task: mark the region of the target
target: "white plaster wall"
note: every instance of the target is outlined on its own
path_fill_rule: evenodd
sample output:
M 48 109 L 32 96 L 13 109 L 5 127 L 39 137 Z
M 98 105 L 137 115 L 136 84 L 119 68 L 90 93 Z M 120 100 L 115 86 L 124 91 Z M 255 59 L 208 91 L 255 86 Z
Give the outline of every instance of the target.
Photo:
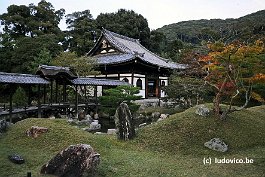
M 140 74 L 136 74 L 135 72 L 134 77 L 143 78 L 145 78 L 145 75 Z
M 136 87 L 136 83 L 138 79 L 141 79 L 142 81 L 142 89 L 141 89 L 139 94 L 136 95 L 138 96 L 142 96 L 142 98 L 145 98 L 145 78 L 144 77 L 146 76 L 138 74 L 137 73 L 137 77 L 134 77 L 134 84 L 133 82 L 134 87 Z
M 162 80 L 168 80 L 168 77 L 164 77 L 160 76 L 159 79 Z
M 142 98 L 145 98 L 145 90 L 140 90 L 139 94 L 135 94 L 138 96 L 142 96 Z
M 163 80 L 165 82 L 165 86 L 169 85 L 168 84 L 168 79 L 167 81 L 168 78 L 167 77 L 163 77 L 163 79 L 160 80 L 160 84 L 161 84 Z M 161 90 L 160 93 L 161 97 L 165 97 L 166 96 L 164 91 Z M 161 78 L 162 78 L 162 77 L 161 77 Z
M 129 80 L 129 84 L 133 84 L 131 82 L 132 77 L 130 76 L 133 75 L 129 73 L 127 74 L 121 74 L 120 77 L 120 81 L 121 81 L 125 78 L 127 78 Z
M 102 96 L 102 86 L 97 86 L 97 94 L 98 98 L 100 96 Z
M 106 76 L 108 77 L 118 77 L 118 74 L 110 74 L 108 75 Z
M 132 73 L 127 73 L 123 74 L 120 74 L 120 77 L 128 77 L 132 75 Z

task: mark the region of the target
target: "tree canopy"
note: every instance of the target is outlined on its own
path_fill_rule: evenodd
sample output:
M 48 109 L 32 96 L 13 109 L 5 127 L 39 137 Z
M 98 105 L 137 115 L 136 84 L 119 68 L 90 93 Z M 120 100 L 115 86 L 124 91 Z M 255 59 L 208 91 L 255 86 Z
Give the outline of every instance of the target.
M 66 37 L 64 43 L 65 49 L 67 49 L 73 52 L 76 52 L 78 56 L 85 55 L 93 46 L 96 39 L 96 26 L 95 21 L 92 16 L 89 10 L 85 10 L 80 12 L 75 12 L 71 14 L 66 15 L 66 21 L 67 27 L 69 31 L 66 31 Z
M 49 51 L 52 57 L 55 57 L 61 50 L 62 52 L 62 47 L 59 43 L 64 37 L 63 33 L 58 26 L 64 14 L 64 9 L 55 10 L 51 3 L 41 0 L 38 5 L 30 4 L 28 6 L 22 5 L 12 5 L 7 8 L 7 13 L 2 14 L 0 15 L 1 25 L 3 25 L 3 33 L 0 34 L 1 43 L 0 48 L 0 57 L 2 62 L 7 64 L 3 70 L 7 72 L 19 72 L 28 73 L 32 71 L 29 67 L 34 60 L 35 57 L 38 57 L 38 54 L 45 48 Z
M 142 45 L 146 46 L 147 47 L 149 46 L 150 32 L 150 28 L 149 28 L 147 20 L 140 14 L 136 13 L 132 10 L 119 9 L 118 12 L 114 13 L 101 13 L 96 19 L 97 26 L 98 28 L 102 28 L 102 27 L 109 30 L 132 38 L 139 39 Z
M 76 53 L 72 52 L 62 52 L 50 63 L 53 65 L 57 66 L 70 67 L 75 70 L 76 73 L 80 76 L 96 75 L 99 74 L 98 72 L 94 70 L 96 66 L 96 64 L 93 58 L 83 56 L 79 57 L 78 56 Z
M 210 86 L 215 89 L 216 94 L 214 99 L 215 113 L 219 118 L 225 118 L 227 114 L 233 111 L 242 109 L 246 107 L 253 93 L 257 98 L 259 94 L 253 90 L 253 84 L 258 81 L 264 83 L 265 72 L 264 71 L 264 51 L 265 53 L 264 43 L 262 40 L 258 40 L 252 44 L 246 44 L 239 42 L 234 42 L 230 44 L 226 44 L 218 42 L 214 43 L 209 43 L 208 47 L 210 50 L 209 54 L 200 58 L 200 61 L 205 63 L 203 68 L 207 71 L 207 75 L 204 79 L 206 83 Z M 232 104 L 234 100 L 243 93 L 245 98 L 245 102 L 240 109 L 232 108 Z M 227 97 L 229 105 L 230 105 L 228 109 L 224 111 L 220 107 L 220 103 Z

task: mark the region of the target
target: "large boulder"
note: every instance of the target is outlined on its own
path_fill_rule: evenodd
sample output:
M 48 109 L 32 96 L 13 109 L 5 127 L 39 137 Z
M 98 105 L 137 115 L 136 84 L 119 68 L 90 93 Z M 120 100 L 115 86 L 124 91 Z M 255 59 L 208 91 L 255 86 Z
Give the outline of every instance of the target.
M 132 120 L 132 116 L 128 106 L 126 103 L 121 103 L 117 109 L 115 115 L 115 123 L 117 130 L 116 132 L 117 136 L 118 139 L 125 140 L 133 139 L 135 136 L 135 128 Z
M 204 146 L 208 147 L 210 149 L 221 152 L 226 152 L 228 149 L 228 145 L 223 142 L 223 141 L 218 138 L 214 138 L 204 144 Z
M 40 135 L 44 133 L 48 132 L 48 128 L 45 127 L 33 126 L 31 128 L 26 131 L 27 136 L 29 136 L 35 138 L 36 138 Z
M 200 105 L 198 106 L 197 107 L 197 108 L 195 112 L 197 114 L 201 116 L 208 116 L 210 112 L 209 108 L 208 108 L 204 105 Z
M 60 177 L 80 177 L 85 175 L 87 176 L 92 175 L 95 171 L 100 162 L 100 154 L 96 153 L 90 145 L 84 144 L 78 144 L 76 145 L 72 145 L 67 148 L 56 155 L 46 164 L 42 166 L 41 171 L 42 174 L 49 174 L 54 175 Z

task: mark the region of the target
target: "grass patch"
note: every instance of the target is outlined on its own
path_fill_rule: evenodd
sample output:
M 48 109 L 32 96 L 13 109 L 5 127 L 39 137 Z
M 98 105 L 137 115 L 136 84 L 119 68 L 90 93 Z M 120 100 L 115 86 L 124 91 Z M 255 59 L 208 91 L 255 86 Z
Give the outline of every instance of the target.
M 264 110 L 265 106 L 259 106 L 230 114 L 226 121 L 217 120 L 212 114 L 208 117 L 203 117 L 195 114 L 195 108 L 191 108 L 183 112 L 173 115 L 168 119 L 164 121 L 158 122 L 140 130 L 138 134 L 137 142 L 148 148 L 155 149 L 160 152 L 167 152 L 172 153 L 178 151 L 185 154 L 207 155 L 208 149 L 204 148 L 203 144 L 212 138 L 217 137 L 223 139 L 229 146 L 229 153 L 232 152 L 257 146 L 265 146 L 265 114 Z
M 101 154 L 101 162 L 96 176 L 117 177 L 135 177 L 142 176 L 146 177 L 193 176 L 209 176 L 213 177 L 222 176 L 264 176 L 265 172 L 265 129 L 265 118 L 264 106 L 247 109 L 241 112 L 233 113 L 226 122 L 216 121 L 213 117 L 203 118 L 194 114 L 194 107 L 184 112 L 173 115 L 168 119 L 155 124 L 150 125 L 139 130 L 135 140 L 128 142 L 117 141 L 115 137 L 104 135 L 94 135 L 81 130 L 69 125 L 65 120 L 35 119 L 27 119 L 19 122 L 10 128 L 8 132 L 0 136 L 0 176 L 11 177 L 26 176 L 27 172 L 31 171 L 33 176 L 45 176 L 39 174 L 41 166 L 54 156 L 56 153 L 72 144 L 86 143 L 91 145 L 95 150 Z M 220 158 L 254 158 L 254 164 L 221 164 L 203 165 L 203 157 Z M 230 150 L 226 153 L 220 153 L 209 150 L 203 146 L 203 143 L 214 137 L 219 137 L 228 143 Z M 33 125 L 47 127 L 49 131 L 35 139 L 26 136 L 25 131 Z M 18 153 L 25 158 L 26 163 L 21 165 L 17 165 L 10 162 L 7 158 L 8 154 Z

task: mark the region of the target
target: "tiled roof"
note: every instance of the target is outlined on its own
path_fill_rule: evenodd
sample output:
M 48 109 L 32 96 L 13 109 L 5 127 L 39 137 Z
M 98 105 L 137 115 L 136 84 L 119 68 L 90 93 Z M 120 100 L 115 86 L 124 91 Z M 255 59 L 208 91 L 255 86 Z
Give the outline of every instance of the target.
M 110 43 L 119 50 L 125 54 L 119 55 L 114 55 L 109 54 L 97 56 L 99 64 L 104 64 L 121 63 L 125 61 L 131 60 L 137 57 L 142 60 L 148 63 L 156 65 L 160 67 L 168 68 L 173 69 L 185 69 L 185 65 L 172 62 L 157 55 L 153 53 L 140 44 L 139 40 L 130 38 L 110 31 L 103 29 L 103 34 Z M 115 57 L 113 58 L 110 57 Z
M 77 78 L 77 75 L 73 72 L 74 71 L 70 69 L 70 67 L 51 66 L 45 65 L 40 65 L 38 68 L 37 72 L 35 73 L 42 75 L 47 78 L 53 77 L 59 74 L 64 74 L 68 75 L 69 79 L 72 79 Z
M 75 85 L 85 85 L 102 86 L 113 86 L 126 85 L 130 85 L 126 82 L 117 80 L 106 79 L 90 78 L 77 78 L 70 81 Z
M 0 72 L 0 83 L 7 83 L 24 84 L 49 84 L 49 81 L 46 80 L 37 75 L 24 74 L 14 73 L 8 73 Z
M 98 64 L 104 64 L 108 65 L 109 64 L 122 63 L 128 61 L 129 61 L 135 58 L 135 56 L 131 54 L 112 54 L 108 55 L 102 55 L 97 57 L 97 60 Z

